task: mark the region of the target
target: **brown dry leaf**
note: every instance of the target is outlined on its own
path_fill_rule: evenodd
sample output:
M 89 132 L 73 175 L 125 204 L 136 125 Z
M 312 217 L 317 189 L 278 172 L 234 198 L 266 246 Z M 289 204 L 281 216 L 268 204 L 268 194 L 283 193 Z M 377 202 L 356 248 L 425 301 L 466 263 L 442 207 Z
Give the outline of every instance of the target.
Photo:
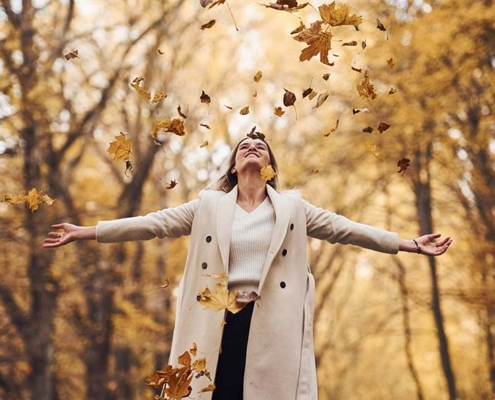
M 168 365 L 165 369 L 156 371 L 155 372 L 150 378 L 146 379 L 146 383 L 156 389 L 161 389 L 164 384 L 168 381 L 170 377 L 174 372 L 175 369 L 172 366 Z
M 302 98 L 304 98 L 308 96 L 313 90 L 312 88 L 308 88 L 304 90 L 302 94 Z
M 273 169 L 271 165 L 267 165 L 267 166 L 262 167 L 260 171 L 261 177 L 262 179 L 266 181 L 270 181 L 272 179 L 276 176 L 276 173 Z
M 395 94 L 397 91 L 398 90 L 392 87 L 389 91 L 388 94 Z
M 390 126 L 390 125 L 384 122 L 380 122 L 380 123 L 377 129 L 378 129 L 379 132 L 382 133 L 391 127 Z
M 210 126 L 206 124 L 202 123 L 198 124 L 202 127 L 203 127 L 207 129 L 211 130 Z
M 306 7 L 309 3 L 297 4 L 297 0 L 277 0 L 277 3 L 263 4 L 265 7 L 283 11 L 292 12 L 297 11 Z
M 394 68 L 395 66 L 395 62 L 394 64 L 393 58 L 391 58 L 387 60 L 387 63 L 388 67 L 390 70 Z
M 151 103 L 155 105 L 159 102 L 167 97 L 167 95 L 165 92 L 158 90 L 156 90 L 154 94 L 153 98 L 151 101 Z
M 324 22 L 332 26 L 342 26 L 347 25 L 354 26 L 357 31 L 358 26 L 362 23 L 362 17 L 358 16 L 354 14 L 350 15 L 349 13 L 349 9 L 347 5 L 341 5 L 338 9 L 334 1 L 330 4 L 325 4 L 319 7 L 319 11 L 320 15 Z
M 325 81 L 329 81 L 328 80 L 330 76 L 330 73 L 325 73 L 322 77 Z
M 209 142 L 208 141 L 204 141 L 200 146 L 200 148 L 203 148 L 208 146 L 209 144 Z
M 313 168 L 311 172 L 312 174 L 316 174 L 319 173 L 319 170 L 315 168 Z
M 172 189 L 178 185 L 177 181 L 173 180 L 171 180 L 169 184 L 166 185 L 165 189 Z
M 162 50 L 158 49 L 157 50 L 158 54 L 163 55 L 164 53 Z
M 245 115 L 249 114 L 250 111 L 249 106 L 246 106 L 242 108 L 239 113 L 241 115 Z
M 164 389 L 164 393 L 171 399 L 175 400 L 179 400 L 185 398 L 189 396 L 192 390 L 190 384 L 194 376 L 190 368 L 183 368 L 183 373 L 171 375 L 167 383 L 168 387 Z
M 366 107 L 359 109 L 354 108 L 353 110 L 352 108 L 352 111 L 354 115 L 361 112 L 364 113 L 368 113 L 371 111 Z
M 78 54 L 78 50 L 74 50 L 74 51 L 68 53 L 64 55 L 66 59 L 67 60 L 76 59 L 74 58 L 79 58 Z
M 147 90 L 140 86 L 141 82 L 143 82 L 145 78 L 141 76 L 137 76 L 130 84 L 132 88 L 133 87 L 139 95 L 142 98 L 149 101 L 151 98 L 151 93 Z
M 361 42 L 361 46 L 363 50 L 365 50 L 367 46 L 366 40 L 365 40 Z
M 107 151 L 109 154 L 113 154 L 113 161 L 121 161 L 128 160 L 130 155 L 132 151 L 132 143 L 133 139 L 127 139 L 126 137 L 127 133 L 120 132 L 120 136 L 113 136 L 117 139 L 111 143 Z
M 223 106 L 230 110 L 234 109 L 230 106 L 226 105 L 225 105 Z
M 402 159 L 398 161 L 397 165 L 399 168 L 398 173 L 400 173 L 404 174 L 409 166 L 410 166 L 410 159 L 404 158 L 402 158 Z
M 358 42 L 356 41 L 352 41 L 350 42 L 346 42 L 341 45 L 343 46 L 357 46 L 358 44 Z
M 285 92 L 283 98 L 283 103 L 285 107 L 293 106 L 296 100 L 296 98 L 295 94 L 291 92 L 284 88 Z
M 299 27 L 298 27 L 289 33 L 292 35 L 297 34 L 301 32 L 305 29 L 306 29 L 306 28 L 303 22 L 301 20 L 300 23 Z
M 353 67 L 352 65 L 351 68 L 351 69 L 356 72 L 361 73 L 362 73 L 362 69 Z
M 216 387 L 215 388 L 215 384 L 209 384 L 209 385 L 199 391 L 199 393 L 210 392 L 210 391 L 214 391 Z
M 386 30 L 385 26 L 381 23 L 379 19 L 377 19 L 377 28 L 382 31 L 386 31 Z
M 335 127 L 331 129 L 330 130 L 329 132 L 323 135 L 323 136 L 327 137 L 332 133 L 336 131 L 339 125 L 339 119 L 337 119 L 336 122 Z
M 211 99 L 210 96 L 203 91 L 200 97 L 200 100 L 201 102 L 209 105 L 211 103 Z
M 157 121 L 156 121 L 150 133 L 150 136 L 155 139 L 157 139 L 157 135 L 160 131 L 169 132 L 173 133 L 179 136 L 184 136 L 185 134 L 184 128 L 184 124 L 183 120 L 179 119 L 174 119 L 167 118 Z
M 208 29 L 214 26 L 216 22 L 216 20 L 210 20 L 209 22 L 202 25 L 201 25 L 200 29 L 203 30 Z
M 207 287 L 201 290 L 198 295 L 198 302 L 206 308 L 210 308 L 216 311 L 220 311 L 227 310 L 235 314 L 244 308 L 245 304 L 238 303 L 236 299 L 237 295 L 237 290 L 229 291 L 226 286 L 227 285 L 218 282 L 215 286 L 215 291 L 212 291 Z
M 363 80 L 357 85 L 357 89 L 360 96 L 361 97 L 365 98 L 371 101 L 377 97 L 377 94 L 374 85 L 370 83 L 369 77 L 366 73 L 365 76 Z
M 280 117 L 285 114 L 285 111 L 280 107 L 275 107 L 274 110 L 274 114 L 279 117 Z
M 213 2 L 213 0 L 200 0 L 200 3 L 203 8 L 207 7 L 207 6 Z
M 189 351 L 191 354 L 191 355 L 195 357 L 197 353 L 197 345 L 194 341 L 192 345 L 192 346 Z M 206 359 L 205 362 L 206 364 Z
M 134 170 L 132 163 L 131 164 L 130 160 L 125 160 L 125 175 L 127 178 L 127 172 L 130 172 L 131 174 L 135 171 Z
M 375 130 L 370 126 L 367 127 L 362 129 L 363 132 L 366 133 L 370 133 L 370 134 Z
M 327 92 L 320 94 L 318 97 L 316 105 L 312 108 L 318 108 L 326 101 L 329 96 L 330 95 Z
M 261 80 L 262 76 L 262 71 L 258 71 L 255 75 L 254 78 L 253 78 L 256 83 L 257 83 Z
M 309 46 L 303 49 L 299 57 L 300 61 L 308 61 L 313 57 L 320 54 L 320 62 L 327 65 L 332 65 L 328 59 L 328 53 L 331 48 L 332 33 L 322 30 L 321 26 L 323 22 L 321 21 L 316 21 L 311 24 L 310 28 L 304 30 L 294 37 L 294 40 L 307 43 Z
M 184 113 L 182 112 L 181 107 L 179 104 L 177 109 L 178 113 L 182 118 L 186 119 L 189 117 Z
M 190 353 L 187 351 L 186 350 L 183 354 L 178 357 L 178 362 L 179 364 L 187 367 L 191 366 L 191 362 L 192 362 Z

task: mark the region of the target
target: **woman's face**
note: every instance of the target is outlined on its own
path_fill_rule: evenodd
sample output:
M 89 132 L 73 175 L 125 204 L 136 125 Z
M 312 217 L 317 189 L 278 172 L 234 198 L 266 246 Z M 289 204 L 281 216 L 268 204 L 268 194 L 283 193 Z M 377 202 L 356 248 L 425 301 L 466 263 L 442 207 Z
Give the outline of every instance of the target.
M 258 171 L 263 167 L 270 164 L 270 157 L 267 145 L 262 140 L 249 138 L 242 141 L 238 147 L 235 159 L 235 167 L 238 174 L 243 172 L 252 168 Z

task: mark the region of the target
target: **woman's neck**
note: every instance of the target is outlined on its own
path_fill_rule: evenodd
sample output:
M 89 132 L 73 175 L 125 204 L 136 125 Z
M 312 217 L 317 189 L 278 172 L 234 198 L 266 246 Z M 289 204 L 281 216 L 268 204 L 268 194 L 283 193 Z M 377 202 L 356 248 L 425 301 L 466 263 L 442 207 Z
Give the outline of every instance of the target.
M 260 179 L 250 180 L 246 180 L 240 179 L 238 182 L 238 188 L 237 203 L 243 208 L 247 211 L 251 210 L 255 208 L 263 202 L 267 196 L 266 182 Z

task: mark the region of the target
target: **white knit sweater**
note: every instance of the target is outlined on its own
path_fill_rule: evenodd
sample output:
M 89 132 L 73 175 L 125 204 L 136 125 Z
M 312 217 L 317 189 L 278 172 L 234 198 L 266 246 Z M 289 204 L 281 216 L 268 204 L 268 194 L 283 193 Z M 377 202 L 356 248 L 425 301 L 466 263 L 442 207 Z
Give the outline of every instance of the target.
M 236 207 L 232 228 L 229 264 L 229 289 L 242 290 L 250 292 L 253 291 L 257 292 L 266 257 L 270 244 L 275 222 L 275 215 L 273 207 L 268 196 L 255 210 L 248 212 L 243 209 L 238 205 Z

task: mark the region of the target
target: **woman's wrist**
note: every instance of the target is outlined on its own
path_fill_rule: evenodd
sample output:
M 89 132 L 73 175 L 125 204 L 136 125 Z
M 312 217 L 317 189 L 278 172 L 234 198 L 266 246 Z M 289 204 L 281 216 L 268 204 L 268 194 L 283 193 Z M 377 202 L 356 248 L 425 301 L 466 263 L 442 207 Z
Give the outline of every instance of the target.
M 414 253 L 421 254 L 421 247 L 417 242 L 415 239 L 410 240 L 400 239 L 399 242 L 399 250 L 402 251 Z

